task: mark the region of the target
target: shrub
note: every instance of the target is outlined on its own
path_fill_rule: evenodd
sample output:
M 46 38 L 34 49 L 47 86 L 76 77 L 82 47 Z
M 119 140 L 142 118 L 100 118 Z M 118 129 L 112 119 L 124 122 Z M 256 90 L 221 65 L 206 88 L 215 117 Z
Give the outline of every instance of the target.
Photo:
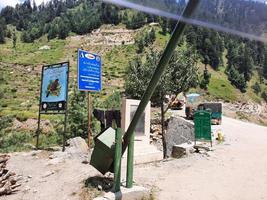
M 256 82 L 252 87 L 252 88 L 257 95 L 260 93 L 261 93 L 261 88 L 258 82 Z
M 262 98 L 266 101 L 264 102 L 267 102 L 267 91 L 262 92 L 262 96 L 261 94 Z
M 29 144 L 28 147 L 24 144 L 29 143 L 32 141 L 32 137 L 31 134 L 23 132 L 16 132 L 6 133 L 4 130 L 0 131 L 0 152 L 8 152 L 21 151 L 29 149 Z

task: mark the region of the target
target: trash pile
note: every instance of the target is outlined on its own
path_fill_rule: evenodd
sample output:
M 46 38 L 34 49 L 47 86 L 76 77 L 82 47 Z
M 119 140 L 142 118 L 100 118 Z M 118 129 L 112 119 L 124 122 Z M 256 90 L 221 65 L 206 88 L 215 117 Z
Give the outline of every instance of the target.
M 16 173 L 10 171 L 5 167 L 7 167 L 7 163 L 10 158 L 10 156 L 5 154 L 4 155 L 0 155 L 0 196 L 5 195 L 9 195 L 17 191 L 18 191 L 18 187 L 22 185 L 17 182 L 20 180 L 20 177 L 16 175 Z

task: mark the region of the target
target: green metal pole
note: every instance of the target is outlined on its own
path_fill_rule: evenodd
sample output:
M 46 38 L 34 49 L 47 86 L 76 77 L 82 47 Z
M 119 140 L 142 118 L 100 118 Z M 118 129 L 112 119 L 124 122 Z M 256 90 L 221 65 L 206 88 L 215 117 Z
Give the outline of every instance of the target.
M 134 151 L 134 134 L 131 134 L 129 143 L 128 147 L 127 162 L 127 168 L 126 183 L 126 187 L 128 188 L 132 188 L 133 184 L 133 173 Z
M 185 22 L 179 21 L 178 21 L 176 26 L 168 43 L 159 62 L 157 67 L 147 88 L 143 96 L 134 116 L 128 128 L 128 129 L 123 138 L 124 143 L 123 141 L 122 153 L 124 153 L 129 143 L 130 138 L 134 131 L 139 119 L 144 111 L 146 106 L 150 99 L 168 63 L 171 58 L 176 47 L 181 38 L 187 24 Z M 182 15 L 183 18 L 189 18 L 195 10 L 199 4 L 200 0 L 190 0 L 187 5 Z
M 116 129 L 115 144 L 115 150 L 114 167 L 114 192 L 118 192 L 120 191 L 121 179 L 121 165 L 122 147 L 122 132 L 120 128 L 118 128 Z

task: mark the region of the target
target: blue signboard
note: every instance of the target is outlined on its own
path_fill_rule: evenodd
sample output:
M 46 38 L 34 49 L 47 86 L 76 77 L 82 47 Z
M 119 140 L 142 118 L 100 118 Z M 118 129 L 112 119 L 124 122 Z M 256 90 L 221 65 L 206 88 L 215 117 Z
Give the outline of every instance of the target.
M 67 94 L 68 74 L 69 64 L 67 63 L 61 63 L 59 64 L 51 65 L 43 67 L 42 75 L 41 102 L 41 110 L 45 111 L 52 110 L 65 110 L 65 107 L 67 99 Z
M 90 53 L 86 51 L 78 49 L 78 88 L 79 90 L 88 91 L 101 91 L 102 86 L 101 67 L 101 57 L 95 54 Z

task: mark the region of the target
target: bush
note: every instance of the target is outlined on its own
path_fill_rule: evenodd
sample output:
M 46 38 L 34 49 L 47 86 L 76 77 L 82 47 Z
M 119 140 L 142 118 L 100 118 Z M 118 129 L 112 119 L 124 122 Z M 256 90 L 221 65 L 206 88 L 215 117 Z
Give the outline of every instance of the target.
M 32 137 L 31 134 L 23 132 L 15 132 L 7 133 L 2 130 L 1 132 L 0 130 L 0 152 L 6 152 L 23 151 L 29 149 L 29 144 L 27 147 L 25 144 L 29 143 L 32 141 Z
M 16 119 L 22 122 L 25 121 L 30 118 L 34 118 L 35 117 L 33 113 L 25 111 L 23 112 L 18 112 L 16 115 Z
M 267 102 L 267 91 L 262 92 L 262 96 L 261 94 L 262 98 L 266 101 L 264 102 Z
M 0 117 L 0 131 L 8 127 L 9 127 L 12 122 L 13 121 L 12 116 L 2 116 L 4 117 Z
M 260 93 L 261 93 L 261 88 L 258 82 L 256 82 L 252 87 L 252 88 L 257 95 Z

